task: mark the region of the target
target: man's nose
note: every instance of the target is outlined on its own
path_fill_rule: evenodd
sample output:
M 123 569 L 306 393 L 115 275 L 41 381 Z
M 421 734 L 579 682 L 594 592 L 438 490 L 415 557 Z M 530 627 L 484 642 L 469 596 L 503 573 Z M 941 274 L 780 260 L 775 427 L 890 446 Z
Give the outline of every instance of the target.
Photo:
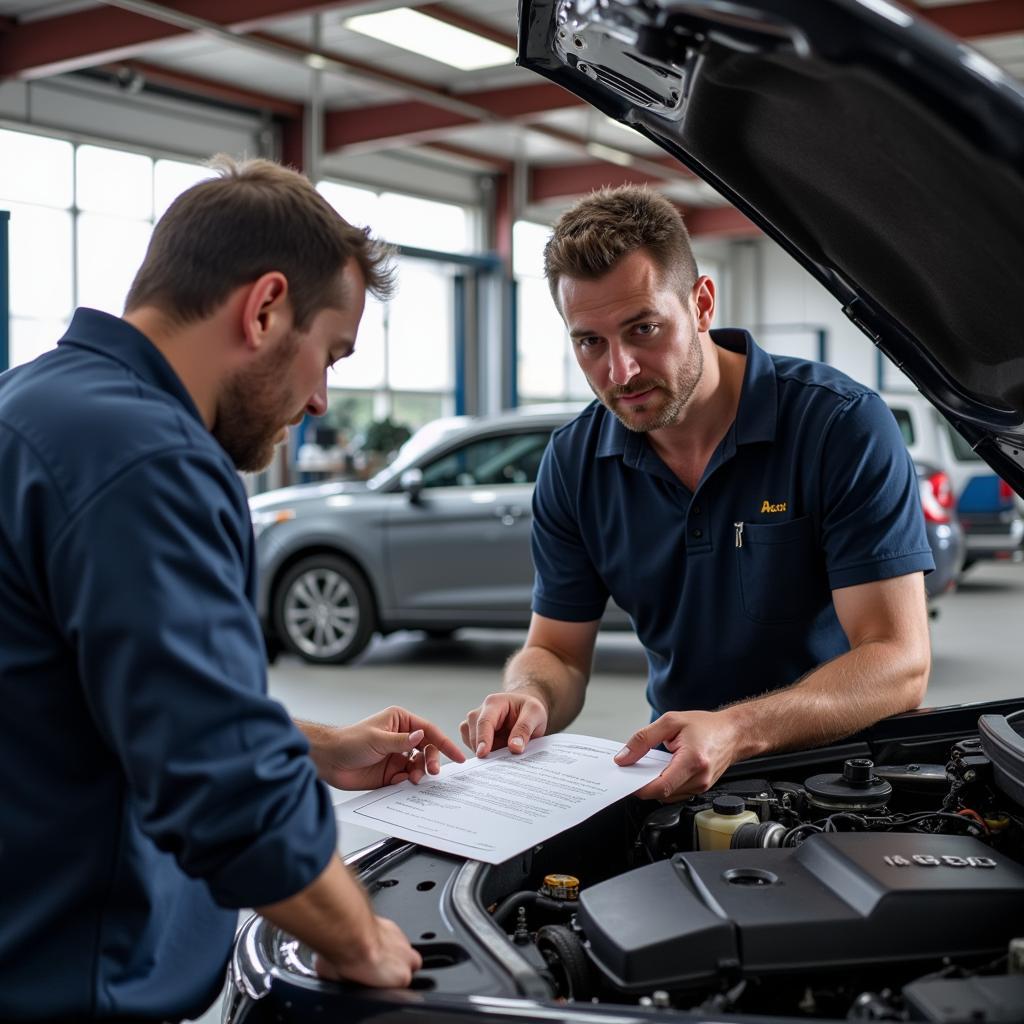
M 326 374 L 324 374 L 317 389 L 311 394 L 307 402 L 306 411 L 311 415 L 317 417 L 323 416 L 327 411 L 328 407 L 327 394 Z
M 613 340 L 609 345 L 609 376 L 611 383 L 617 386 L 624 386 L 641 371 L 638 363 L 631 353 L 628 346 Z

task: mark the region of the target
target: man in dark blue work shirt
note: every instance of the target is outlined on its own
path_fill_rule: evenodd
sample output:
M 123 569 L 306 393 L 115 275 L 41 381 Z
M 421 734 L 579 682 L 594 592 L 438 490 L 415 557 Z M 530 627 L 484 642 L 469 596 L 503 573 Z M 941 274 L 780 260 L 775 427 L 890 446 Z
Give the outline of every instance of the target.
M 769 751 L 823 744 L 918 704 L 926 689 L 930 658 L 923 573 L 932 569 L 914 469 L 892 416 L 877 395 L 827 365 L 765 354 L 743 330 L 710 331 L 716 302 L 713 281 L 698 274 L 682 219 L 670 202 L 641 188 L 627 187 L 592 194 L 562 216 L 545 251 L 545 272 L 581 368 L 598 400 L 552 438 L 535 487 L 533 545 L 536 572 L 532 620 L 525 646 L 506 667 L 503 692 L 491 695 L 461 723 L 462 739 L 481 757 L 499 744 L 521 753 L 531 738 L 567 726 L 582 708 L 600 618 L 609 595 L 629 613 L 649 659 L 648 696 L 655 719 L 632 736 L 615 760 L 626 766 L 662 743 L 673 755 L 670 765 L 637 795 L 664 800 L 708 790 L 730 763 Z
M 394 923 L 375 916 L 363 891 L 338 858 L 332 805 L 322 782 L 360 790 L 437 771 L 440 750 L 462 761 L 456 746 L 428 722 L 395 707 L 348 728 L 305 725 L 303 734 L 267 695 L 264 649 L 254 605 L 254 544 L 245 492 L 237 471 L 262 468 L 291 423 L 326 412 L 326 369 L 353 349 L 367 289 L 384 296 L 391 283 L 384 253 L 368 234 L 347 224 L 302 176 L 262 160 L 238 166 L 222 160 L 221 175 L 179 196 L 158 224 L 121 318 L 79 309 L 58 348 L 0 378 L 0 732 L 0 1019 L 178 1019 L 203 1012 L 220 988 L 239 907 L 252 906 L 318 951 L 321 973 L 376 986 L 407 985 L 421 960 Z

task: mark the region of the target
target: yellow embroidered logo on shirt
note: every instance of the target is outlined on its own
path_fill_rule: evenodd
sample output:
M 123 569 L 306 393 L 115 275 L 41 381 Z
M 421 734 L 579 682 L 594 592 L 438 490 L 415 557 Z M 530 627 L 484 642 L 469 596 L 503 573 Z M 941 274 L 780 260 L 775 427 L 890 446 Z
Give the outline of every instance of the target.
M 776 503 L 772 503 L 765 499 L 760 509 L 761 513 L 777 513 L 787 511 L 787 502 Z

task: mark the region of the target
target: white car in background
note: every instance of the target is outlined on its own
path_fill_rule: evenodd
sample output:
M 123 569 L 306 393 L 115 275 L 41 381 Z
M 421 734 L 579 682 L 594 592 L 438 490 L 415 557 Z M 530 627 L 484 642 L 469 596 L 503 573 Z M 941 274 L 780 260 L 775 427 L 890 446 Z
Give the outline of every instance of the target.
M 983 559 L 1020 559 L 1024 537 L 1024 505 L 1009 485 L 994 473 L 969 444 L 942 416 L 928 400 L 916 392 L 883 392 L 882 396 L 894 414 L 914 461 L 932 465 L 948 475 L 956 510 L 966 539 L 965 569 Z

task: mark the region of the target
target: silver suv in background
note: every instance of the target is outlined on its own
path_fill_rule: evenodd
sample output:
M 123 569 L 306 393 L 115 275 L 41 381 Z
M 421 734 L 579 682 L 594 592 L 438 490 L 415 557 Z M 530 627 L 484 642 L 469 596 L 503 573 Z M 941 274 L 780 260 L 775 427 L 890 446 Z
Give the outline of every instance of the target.
M 540 462 L 552 431 L 581 409 L 579 405 L 533 406 L 485 418 L 455 417 L 428 423 L 405 444 L 394 462 L 367 482 L 345 481 L 288 488 L 259 495 L 250 500 L 260 574 L 258 609 L 271 654 L 279 645 L 314 663 L 344 663 L 361 652 L 375 633 L 420 628 L 435 636 L 450 635 L 457 627 L 526 627 L 529 623 L 533 576 L 530 552 L 531 498 Z M 610 601 L 605 618 L 606 628 L 631 629 L 628 617 Z
M 983 559 L 1017 559 L 1021 557 L 1021 545 L 1024 538 L 1024 521 L 1021 502 L 1007 483 L 1001 480 L 927 400 L 915 392 L 887 392 L 882 395 L 895 416 L 914 462 L 925 463 L 946 474 L 951 482 L 953 503 L 964 534 L 966 547 L 964 569 Z

